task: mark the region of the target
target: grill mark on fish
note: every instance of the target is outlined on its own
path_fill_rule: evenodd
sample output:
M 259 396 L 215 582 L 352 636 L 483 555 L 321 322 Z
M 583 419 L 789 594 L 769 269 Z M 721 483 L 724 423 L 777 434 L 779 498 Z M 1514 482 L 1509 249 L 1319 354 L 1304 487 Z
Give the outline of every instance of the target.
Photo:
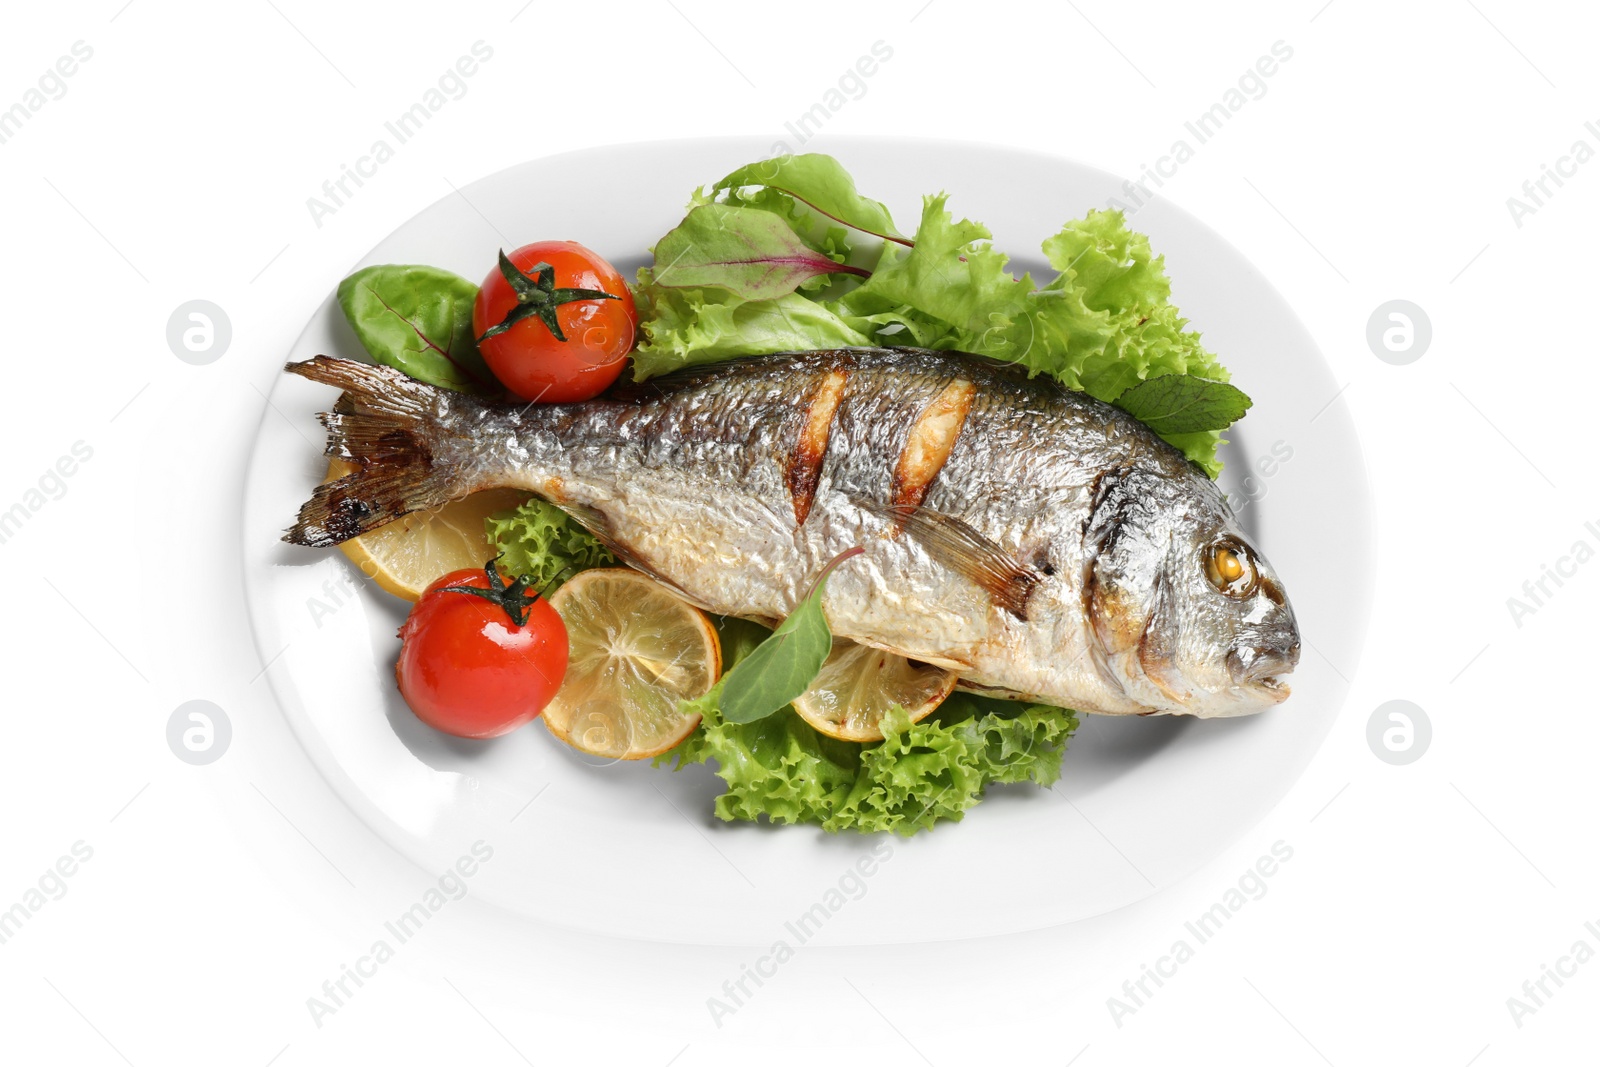
M 949 459 L 964 426 L 976 392 L 976 386 L 969 380 L 957 378 L 947 384 L 941 392 L 917 417 L 910 429 L 894 470 L 891 491 L 891 504 L 897 508 L 915 508 L 922 503 L 930 486 Z
M 844 395 L 849 373 L 838 368 L 826 373 L 812 391 L 808 399 L 804 420 L 800 427 L 795 445 L 785 464 L 785 483 L 790 495 L 797 526 L 805 523 L 813 504 L 835 419 Z

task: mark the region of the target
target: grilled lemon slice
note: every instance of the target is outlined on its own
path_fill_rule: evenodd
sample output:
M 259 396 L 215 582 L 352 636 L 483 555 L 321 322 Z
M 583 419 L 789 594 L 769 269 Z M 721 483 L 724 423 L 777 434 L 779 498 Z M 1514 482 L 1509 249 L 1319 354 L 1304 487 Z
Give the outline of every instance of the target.
M 958 675 L 946 669 L 910 660 L 904 656 L 844 640 L 835 640 L 832 651 L 811 687 L 793 705 L 802 718 L 821 733 L 837 739 L 858 742 L 882 741 L 883 736 L 880 725 L 882 717 L 894 707 L 904 707 L 913 723 L 927 716 L 953 692 Z
M 700 715 L 681 713 L 678 701 L 700 697 L 710 690 L 721 672 L 721 653 L 715 630 L 705 614 L 643 574 L 627 568 L 597 568 L 579 572 L 552 595 L 549 601 L 568 626 L 569 659 L 565 682 L 541 716 L 546 725 L 559 739 L 587 754 L 615 759 L 643 759 L 662 753 L 688 737 L 700 722 Z

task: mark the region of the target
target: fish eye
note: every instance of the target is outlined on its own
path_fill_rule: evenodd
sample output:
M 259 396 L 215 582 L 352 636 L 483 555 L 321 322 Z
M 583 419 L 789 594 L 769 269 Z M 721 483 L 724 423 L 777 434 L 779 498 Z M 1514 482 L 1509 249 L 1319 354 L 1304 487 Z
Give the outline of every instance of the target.
M 1211 544 L 1204 552 L 1204 562 L 1207 578 L 1218 591 L 1231 597 L 1244 597 L 1253 593 L 1258 581 L 1258 571 L 1248 549 L 1237 541 L 1226 539 Z

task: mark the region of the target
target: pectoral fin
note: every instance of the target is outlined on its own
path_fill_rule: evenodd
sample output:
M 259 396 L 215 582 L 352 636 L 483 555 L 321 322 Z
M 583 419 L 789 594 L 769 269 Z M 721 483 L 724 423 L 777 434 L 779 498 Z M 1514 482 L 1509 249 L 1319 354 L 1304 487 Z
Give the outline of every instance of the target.
M 710 610 L 704 603 L 652 566 L 619 536 L 610 517 L 597 507 L 568 500 L 559 501 L 551 500 L 594 537 L 621 562 L 646 575 L 689 603 L 704 610 Z
M 897 530 L 909 534 L 934 560 L 982 587 L 994 603 L 1021 620 L 1027 620 L 1027 605 L 1033 590 L 1043 580 L 1039 572 L 1017 561 L 1011 554 L 960 519 L 927 508 L 861 503 L 864 509 L 887 518 Z

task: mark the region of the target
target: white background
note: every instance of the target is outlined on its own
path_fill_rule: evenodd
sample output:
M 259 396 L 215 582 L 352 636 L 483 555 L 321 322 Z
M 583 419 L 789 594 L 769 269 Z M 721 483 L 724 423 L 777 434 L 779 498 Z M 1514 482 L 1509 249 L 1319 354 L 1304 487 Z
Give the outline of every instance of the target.
M 1518 225 L 1505 202 L 1582 139 L 1600 150 L 1594 15 L 1579 5 L 1437 2 L 1171 4 L 959 5 L 953 0 L 760 8 L 699 0 L 599 6 L 534 3 L 322 5 L 293 0 L 212 3 L 30 5 L 0 39 L 0 108 L 10 106 L 80 39 L 94 54 L 0 151 L 8 386 L 0 511 L 19 501 L 78 440 L 94 454 L 0 551 L 6 591 L 7 724 L 0 908 L 10 907 L 80 840 L 94 855 L 0 952 L 0 1053 L 7 1061 L 99 1064 L 422 1062 L 808 1063 L 1471 1063 L 1592 1062 L 1600 962 L 1584 965 L 1518 1026 L 1505 1002 L 1600 924 L 1595 851 L 1594 565 L 1585 564 L 1518 627 L 1505 602 L 1582 540 L 1600 547 L 1600 503 L 1592 486 L 1596 342 L 1591 313 L 1600 162 L 1583 166 Z M 240 601 L 239 480 L 268 387 L 292 338 L 351 262 L 416 210 L 470 180 L 532 156 L 624 140 L 748 132 L 779 139 L 879 39 L 894 52 L 823 134 L 889 132 L 1020 145 L 1132 175 L 1153 161 L 1280 39 L 1294 57 L 1161 191 L 1235 242 L 1279 286 L 1318 339 L 1361 431 L 1376 495 L 1377 556 L 1325 561 L 1377 579 L 1376 615 L 1347 709 L 1298 787 L 1238 845 L 1179 887 L 1102 920 L 1000 940 L 879 949 L 806 948 L 719 1028 L 705 1004 L 755 953 L 601 940 L 515 923 L 467 900 L 446 910 L 319 1028 L 305 1007 L 428 883 L 353 819 L 310 768 L 272 702 Z M 319 228 L 305 205 L 480 38 L 495 54 L 453 102 Z M 1133 1014 L 1114 1020 L 1107 1004 L 1280 839 L 1294 855 L 1243 910 Z M 220 763 L 191 768 L 168 751 L 164 725 L 177 704 L 199 697 L 226 708 L 235 737 Z M 1395 297 L 1417 302 L 1433 320 L 1432 347 L 1408 367 L 1379 362 L 1364 339 L 1372 309 Z M 1367 748 L 1367 716 L 1396 697 L 1416 701 L 1433 721 L 1432 747 L 1411 766 L 1387 766 Z M 227 309 L 233 345 L 211 366 L 182 364 L 164 342 L 168 314 L 195 297 Z M 1002 900 L 950 900 L 950 908 L 1005 908 Z

